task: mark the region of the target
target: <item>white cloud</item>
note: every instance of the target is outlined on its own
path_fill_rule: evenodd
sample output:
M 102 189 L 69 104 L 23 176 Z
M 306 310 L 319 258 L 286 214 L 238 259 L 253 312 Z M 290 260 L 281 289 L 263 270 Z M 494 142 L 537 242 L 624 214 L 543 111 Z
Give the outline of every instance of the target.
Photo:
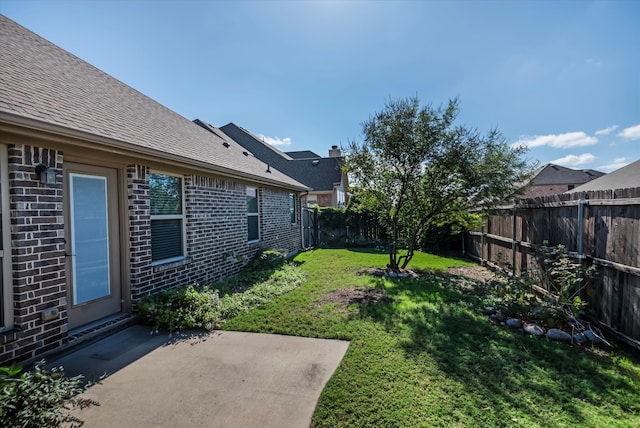
M 260 134 L 256 135 L 264 142 L 271 145 L 276 146 L 289 146 L 293 143 L 292 142 L 290 137 L 288 137 L 281 139 L 277 137 L 270 137 Z
M 596 157 L 590 153 L 586 153 L 579 155 L 568 155 L 558 159 L 551 161 L 551 163 L 555 164 L 569 167 L 573 166 L 577 166 L 591 163 L 595 161 Z
M 564 149 L 566 148 L 587 146 L 597 144 L 598 140 L 596 137 L 590 136 L 581 131 L 561 134 L 528 137 L 522 138 L 511 146 L 518 147 L 524 146 L 529 148 L 545 146 Z
M 607 135 L 616 130 L 618 127 L 617 125 L 613 125 L 603 129 L 595 131 L 595 135 Z
M 617 135 L 623 138 L 631 140 L 636 140 L 640 139 L 640 124 L 638 125 L 632 126 L 624 129 L 618 134 Z
M 611 163 L 598 167 L 597 169 L 602 171 L 609 172 L 623 167 L 630 163 L 625 157 L 620 157 L 622 158 L 617 158 Z

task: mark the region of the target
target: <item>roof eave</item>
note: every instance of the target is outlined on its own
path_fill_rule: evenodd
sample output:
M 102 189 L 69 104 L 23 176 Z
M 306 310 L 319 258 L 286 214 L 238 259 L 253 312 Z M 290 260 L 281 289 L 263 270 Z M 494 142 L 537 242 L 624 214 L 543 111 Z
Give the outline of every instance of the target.
M 88 147 L 116 154 L 121 154 L 127 156 L 134 154 L 141 154 L 156 162 L 175 165 L 177 163 L 204 172 L 220 174 L 232 178 L 251 181 L 262 184 L 300 191 L 307 191 L 311 189 L 300 183 L 296 185 L 273 179 L 269 179 L 240 171 L 191 159 L 181 156 L 141 146 L 75 129 L 70 128 L 0 110 L 0 131 L 12 132 L 19 135 L 36 137 L 81 147 Z

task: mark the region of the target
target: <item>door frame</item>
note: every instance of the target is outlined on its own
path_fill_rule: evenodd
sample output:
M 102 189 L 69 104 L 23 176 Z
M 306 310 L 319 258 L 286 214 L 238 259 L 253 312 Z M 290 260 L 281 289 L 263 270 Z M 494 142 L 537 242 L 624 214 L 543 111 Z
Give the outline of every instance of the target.
M 64 169 L 64 179 L 63 198 L 65 230 L 65 267 L 67 278 L 67 320 L 69 329 L 74 329 L 113 314 L 120 313 L 124 310 L 124 299 L 125 291 L 122 285 L 123 273 L 123 248 L 121 204 L 121 176 L 120 169 L 106 166 L 99 166 L 83 163 L 65 162 Z M 94 175 L 100 177 L 106 177 L 107 189 L 107 216 L 108 226 L 110 278 L 110 288 L 111 298 L 103 297 L 77 305 L 73 304 L 74 277 L 72 256 L 75 250 L 72 246 L 71 235 L 71 185 L 70 174 Z

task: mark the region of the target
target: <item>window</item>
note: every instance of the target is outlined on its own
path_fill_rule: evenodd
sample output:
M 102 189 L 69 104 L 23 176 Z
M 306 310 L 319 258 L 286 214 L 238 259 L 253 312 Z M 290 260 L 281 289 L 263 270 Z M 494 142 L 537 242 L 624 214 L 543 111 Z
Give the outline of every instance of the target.
M 0 145 L 0 331 L 8 330 L 13 327 L 13 314 L 11 272 L 11 250 L 9 228 L 9 200 L 7 184 L 8 183 L 7 166 L 7 145 Z
M 291 193 L 289 195 L 289 202 L 290 220 L 291 224 L 296 224 L 297 222 L 297 198 L 295 194 Z
M 185 220 L 182 185 L 182 178 L 178 176 L 152 172 L 149 176 L 151 219 L 151 240 L 152 262 L 165 261 L 185 256 L 184 227 Z
M 247 187 L 246 190 L 247 212 L 248 238 L 248 242 L 257 241 L 260 239 L 259 233 L 259 215 L 258 206 L 257 189 L 252 187 Z

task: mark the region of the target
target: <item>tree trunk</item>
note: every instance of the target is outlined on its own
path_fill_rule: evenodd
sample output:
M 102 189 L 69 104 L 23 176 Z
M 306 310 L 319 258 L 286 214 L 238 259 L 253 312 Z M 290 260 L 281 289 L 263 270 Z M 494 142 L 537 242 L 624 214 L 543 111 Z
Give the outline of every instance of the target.
M 397 225 L 393 224 L 392 229 L 391 240 L 389 246 L 389 263 L 387 266 L 387 268 L 394 272 L 399 272 L 400 268 L 399 270 L 397 255 L 398 250 L 397 243 L 399 234 Z

